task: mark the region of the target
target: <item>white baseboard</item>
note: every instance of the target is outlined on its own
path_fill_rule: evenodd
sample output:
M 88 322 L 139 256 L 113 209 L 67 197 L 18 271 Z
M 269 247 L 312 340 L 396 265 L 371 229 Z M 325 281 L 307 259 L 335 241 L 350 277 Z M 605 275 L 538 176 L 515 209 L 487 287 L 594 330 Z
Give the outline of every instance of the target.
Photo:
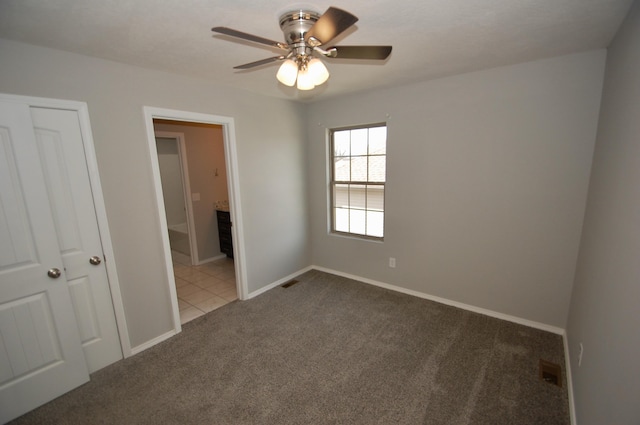
M 459 308 L 481 314 L 549 332 L 562 336 L 565 356 L 565 365 L 570 416 L 571 425 L 577 425 L 572 382 L 570 355 L 569 350 L 567 336 L 565 329 L 529 320 L 458 302 L 435 296 L 412 290 L 358 276 L 319 266 L 313 266 L 310 268 L 320 271 L 344 277 L 365 283 L 399 292 Z
M 276 287 L 285 283 L 293 278 L 309 271 L 314 267 L 310 266 L 302 269 L 280 279 L 266 286 L 259 289 L 248 294 L 246 298 L 247 300 L 253 298 L 270 290 Z
M 287 282 L 295 277 L 314 269 L 320 271 L 340 276 L 387 289 L 451 306 L 530 327 L 557 334 L 562 336 L 565 356 L 565 366 L 567 381 L 571 425 L 577 425 L 575 410 L 570 362 L 570 356 L 567 337 L 565 329 L 533 321 L 454 301 L 424 293 L 354 275 L 323 267 L 312 265 L 290 274 L 268 285 L 248 294 L 247 300 L 255 297 Z M 177 334 L 175 329 L 131 349 L 131 355 L 137 354 Z
M 176 335 L 178 333 L 174 330 L 172 330 L 140 345 L 131 348 L 131 355 L 134 355 L 146 350 L 157 344 L 166 340 Z
M 201 261 L 197 262 L 193 265 L 199 266 L 197 265 L 202 265 L 218 260 L 228 257 L 227 256 L 226 254 L 221 254 L 219 255 L 205 259 Z
M 567 382 L 568 400 L 569 404 L 570 416 L 571 425 L 577 425 L 573 388 L 572 381 L 571 364 L 571 360 L 567 334 L 564 331 L 562 335 L 563 339 L 565 362 L 565 366 Z
M 563 335 L 565 331 L 561 328 L 502 313 L 447 299 L 385 283 L 354 275 L 319 266 L 312 266 L 313 269 L 355 280 L 365 283 L 402 293 L 433 301 L 477 313 L 526 326 L 546 331 L 560 335 Z
M 172 330 L 168 332 L 135 347 L 131 348 L 130 355 L 134 355 L 146 350 L 157 344 L 166 340 L 178 334 L 177 330 Z M 310 266 L 293 273 L 283 278 L 249 294 L 246 299 L 251 299 L 265 292 L 290 280 L 295 277 L 312 269 L 312 267 Z

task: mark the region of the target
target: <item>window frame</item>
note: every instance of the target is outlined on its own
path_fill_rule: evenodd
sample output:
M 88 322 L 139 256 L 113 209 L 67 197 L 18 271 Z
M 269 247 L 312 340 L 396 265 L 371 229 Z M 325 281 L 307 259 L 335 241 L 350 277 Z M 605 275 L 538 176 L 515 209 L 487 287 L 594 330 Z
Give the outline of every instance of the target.
M 328 133 L 329 143 L 329 204 L 329 233 L 335 235 L 366 240 L 380 242 L 384 241 L 386 218 L 386 188 L 387 178 L 386 174 L 387 164 L 388 126 L 386 122 L 379 122 L 377 123 L 330 128 Z M 335 171 L 336 156 L 335 153 L 335 141 L 334 134 L 341 131 L 379 128 L 383 126 L 386 130 L 385 147 L 385 151 L 384 155 L 370 155 L 368 151 L 366 155 L 348 155 L 350 158 L 363 156 L 367 158 L 374 156 L 384 156 L 385 173 L 384 177 L 384 181 L 370 181 L 367 174 L 367 180 L 336 180 Z M 382 236 L 375 236 L 359 233 L 341 231 L 336 229 L 336 210 L 335 201 L 336 197 L 335 190 L 336 186 L 341 184 L 348 185 L 362 185 L 365 189 L 366 194 L 367 187 L 376 186 L 383 188 L 382 199 L 382 211 L 383 217 L 382 232 Z M 367 211 L 375 211 L 367 209 L 365 195 L 365 218 Z M 366 231 L 366 217 L 365 219 L 365 233 Z M 370 141 L 367 137 L 367 143 Z M 351 206 L 351 200 L 348 205 Z

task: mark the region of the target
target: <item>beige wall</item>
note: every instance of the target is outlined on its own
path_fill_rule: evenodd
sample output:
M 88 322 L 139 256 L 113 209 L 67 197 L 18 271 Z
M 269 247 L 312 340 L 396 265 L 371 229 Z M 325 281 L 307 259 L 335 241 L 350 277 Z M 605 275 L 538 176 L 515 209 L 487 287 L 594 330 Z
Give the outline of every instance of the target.
M 211 114 L 234 119 L 236 135 L 248 290 L 255 291 L 310 264 L 308 235 L 305 156 L 306 151 L 303 115 L 300 106 L 292 102 L 265 97 L 216 85 L 209 82 L 0 39 L 2 67 L 0 74 L 0 92 L 87 102 L 118 271 L 131 345 L 136 348 L 174 329 L 163 254 L 143 111 L 143 106 L 148 106 Z
M 192 194 L 197 193 L 200 197 L 200 201 L 193 201 L 192 204 L 198 251 L 198 263 L 209 260 L 213 257 L 221 255 L 219 244 L 215 206 L 216 201 L 228 201 L 227 175 L 225 159 L 223 133 L 221 126 L 185 123 L 181 124 L 171 124 L 162 122 L 153 124 L 156 131 L 165 131 L 183 133 L 185 137 L 190 187 Z
M 577 418 L 579 425 L 622 424 L 640 424 L 640 408 L 637 403 L 640 392 L 640 368 L 637 363 L 640 352 L 640 333 L 637 328 L 640 321 L 640 229 L 640 3 L 636 0 L 628 17 L 609 48 L 601 111 L 584 227 L 567 330 L 571 362 Z M 578 366 L 579 343 L 584 347 L 582 365 Z
M 398 88 L 381 90 L 313 103 L 307 108 L 312 238 L 312 261 L 316 265 L 560 328 L 565 326 L 577 255 L 594 144 L 606 52 L 602 50 L 461 75 Z M 388 124 L 385 237 L 381 243 L 328 235 L 328 203 L 327 128 L 384 122 Z M 388 267 L 388 257 L 396 257 L 397 268 Z

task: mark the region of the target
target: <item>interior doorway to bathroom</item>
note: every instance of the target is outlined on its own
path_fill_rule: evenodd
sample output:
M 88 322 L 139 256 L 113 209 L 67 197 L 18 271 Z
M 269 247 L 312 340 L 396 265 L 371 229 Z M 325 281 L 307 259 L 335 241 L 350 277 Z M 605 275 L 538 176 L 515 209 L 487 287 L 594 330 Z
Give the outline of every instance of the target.
M 181 325 L 238 298 L 233 252 L 227 248 L 232 236 L 225 234 L 229 229 L 230 219 L 221 222 L 220 217 L 225 214 L 230 218 L 228 185 L 225 158 L 223 129 L 222 125 L 155 119 L 153 121 L 158 162 L 172 263 Z
M 238 170 L 237 151 L 234 118 L 230 117 L 194 112 L 144 106 L 143 111 L 150 157 L 150 164 L 153 176 L 155 198 L 158 214 L 155 218 L 158 223 L 167 276 L 167 287 L 170 297 L 174 328 L 170 333 L 178 333 L 182 330 L 183 313 L 180 309 L 184 306 L 177 293 L 177 288 L 185 283 L 180 274 L 191 274 L 201 286 L 189 287 L 195 293 L 203 289 L 205 279 L 213 287 L 217 284 L 210 277 L 222 277 L 227 283 L 236 286 L 228 292 L 229 298 L 244 300 L 248 293 L 242 212 Z M 161 124 L 189 125 L 210 124 L 221 127 L 223 139 L 224 160 L 227 182 L 229 227 L 232 239 L 232 249 L 233 259 L 227 257 L 199 265 L 186 266 L 174 263 L 170 246 L 156 147 L 155 132 Z M 228 267 L 215 267 L 214 261 L 228 262 Z M 215 168 L 210 168 L 209 172 L 217 173 Z M 185 132 L 185 142 L 188 143 L 188 136 Z M 215 308 L 215 305 L 210 305 L 206 308 Z M 206 267 L 214 270 L 202 270 Z M 191 299 L 195 303 L 195 296 Z

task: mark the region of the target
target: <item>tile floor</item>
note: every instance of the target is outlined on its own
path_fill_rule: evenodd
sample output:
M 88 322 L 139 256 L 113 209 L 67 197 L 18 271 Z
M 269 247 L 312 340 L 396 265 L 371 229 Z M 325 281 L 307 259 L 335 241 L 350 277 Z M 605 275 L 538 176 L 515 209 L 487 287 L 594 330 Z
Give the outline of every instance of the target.
M 197 266 L 191 266 L 189 257 L 177 252 L 173 251 L 172 255 L 181 322 L 183 324 L 237 299 L 237 294 L 234 265 L 233 259 L 225 258 Z

